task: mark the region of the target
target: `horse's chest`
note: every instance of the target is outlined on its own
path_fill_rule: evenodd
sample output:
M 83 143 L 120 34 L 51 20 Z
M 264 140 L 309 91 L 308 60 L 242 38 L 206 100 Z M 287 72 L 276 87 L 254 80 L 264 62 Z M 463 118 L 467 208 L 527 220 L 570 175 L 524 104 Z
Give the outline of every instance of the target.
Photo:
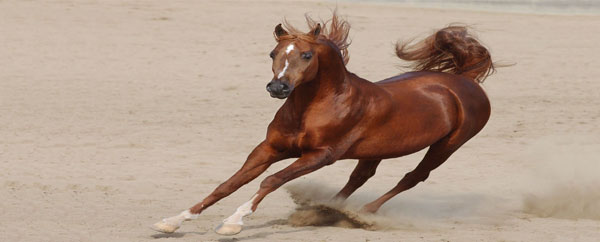
M 302 115 L 297 119 L 289 119 L 285 120 L 285 124 L 280 131 L 284 133 L 282 143 L 285 143 L 288 149 L 300 151 L 300 152 L 326 146 L 335 146 L 336 143 L 352 130 L 359 117 L 353 117 L 350 107 L 335 107 L 335 105 L 316 105 L 311 107 Z
M 295 134 L 291 144 L 295 148 L 301 150 L 309 150 L 325 146 L 332 146 L 345 136 L 347 133 L 351 132 L 352 127 L 343 127 L 344 125 L 340 124 L 338 120 L 332 119 L 327 122 L 327 120 L 312 120 L 312 122 L 306 124 L 300 129 Z
M 312 132 L 302 131 L 298 133 L 293 141 L 292 145 L 297 149 L 302 150 L 311 149 L 309 148 L 314 148 L 315 144 L 314 139 L 310 137 L 314 137 L 314 135 Z

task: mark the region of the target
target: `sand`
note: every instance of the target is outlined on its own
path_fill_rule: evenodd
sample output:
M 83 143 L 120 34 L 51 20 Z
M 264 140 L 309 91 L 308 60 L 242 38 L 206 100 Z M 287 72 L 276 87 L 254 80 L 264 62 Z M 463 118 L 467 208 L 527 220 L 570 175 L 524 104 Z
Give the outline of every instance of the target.
M 250 150 L 265 137 L 265 128 L 282 101 L 270 98 L 264 87 L 272 76 L 268 54 L 274 46 L 273 27 L 285 17 L 302 28 L 305 11 L 315 17 L 328 18 L 335 2 L 285 1 L 4 1 L 0 1 L 0 236 L 1 241 L 428 241 L 597 241 L 600 236 L 600 215 L 598 208 L 600 129 L 600 37 L 598 16 L 560 16 L 410 8 L 385 3 L 338 3 L 339 11 L 352 23 L 349 70 L 373 82 L 402 72 L 402 62 L 393 56 L 393 42 L 423 36 L 454 21 L 472 25 L 497 62 L 516 65 L 500 69 L 483 84 L 492 102 L 492 117 L 486 128 L 451 157 L 423 183 L 389 201 L 374 219 L 387 222 L 387 229 L 369 230 L 335 227 L 291 226 L 287 220 L 297 206 L 284 188 L 269 195 L 246 221 L 245 231 L 229 238 L 215 234 L 213 228 L 256 192 L 260 181 L 293 161 L 287 160 L 274 165 L 262 176 L 209 209 L 197 220 L 185 224 L 176 234 L 164 235 L 151 231 L 148 226 L 166 216 L 174 215 L 199 201 L 241 166 Z M 348 207 L 358 206 L 383 194 L 420 161 L 422 152 L 410 156 L 383 161 L 376 176 L 348 200 Z M 289 189 L 302 192 L 308 200 L 333 194 L 342 187 L 356 162 L 348 159 L 291 182 Z

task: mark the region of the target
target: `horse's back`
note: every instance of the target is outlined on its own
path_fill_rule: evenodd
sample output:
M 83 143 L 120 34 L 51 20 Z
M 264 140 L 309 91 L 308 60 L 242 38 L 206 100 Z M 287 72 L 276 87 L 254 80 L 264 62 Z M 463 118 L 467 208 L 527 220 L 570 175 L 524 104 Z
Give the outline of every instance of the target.
M 458 89 L 469 89 L 468 91 L 484 94 L 478 83 L 469 78 L 458 75 L 443 72 L 423 71 L 416 71 L 414 72 L 408 72 L 379 81 L 375 83 L 385 89 L 392 90 L 398 88 L 405 88 L 409 86 L 416 88 L 433 85 L 438 85 L 445 86 L 453 90 Z

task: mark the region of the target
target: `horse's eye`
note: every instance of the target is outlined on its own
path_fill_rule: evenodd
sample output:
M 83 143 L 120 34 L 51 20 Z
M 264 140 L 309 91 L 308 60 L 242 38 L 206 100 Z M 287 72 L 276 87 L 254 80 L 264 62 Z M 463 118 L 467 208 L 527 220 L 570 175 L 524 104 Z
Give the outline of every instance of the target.
M 302 58 L 307 60 L 311 58 L 312 57 L 312 53 L 310 52 L 303 52 L 301 55 Z
M 273 50 L 269 55 L 272 60 L 275 56 L 276 54 Z

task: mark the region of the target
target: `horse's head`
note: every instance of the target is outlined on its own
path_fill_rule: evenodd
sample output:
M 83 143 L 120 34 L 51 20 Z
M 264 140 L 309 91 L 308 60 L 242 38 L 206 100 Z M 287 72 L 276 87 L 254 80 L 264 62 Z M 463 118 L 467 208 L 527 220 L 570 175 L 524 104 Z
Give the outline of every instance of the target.
M 320 45 L 316 42 L 322 26 L 318 24 L 306 34 L 296 34 L 292 35 L 282 28 L 281 23 L 275 27 L 274 35 L 278 43 L 270 55 L 273 60 L 272 68 L 274 75 L 273 79 L 267 84 L 266 88 L 272 97 L 283 99 L 288 97 L 295 87 L 303 83 L 314 79 L 318 70 L 318 57 Z

